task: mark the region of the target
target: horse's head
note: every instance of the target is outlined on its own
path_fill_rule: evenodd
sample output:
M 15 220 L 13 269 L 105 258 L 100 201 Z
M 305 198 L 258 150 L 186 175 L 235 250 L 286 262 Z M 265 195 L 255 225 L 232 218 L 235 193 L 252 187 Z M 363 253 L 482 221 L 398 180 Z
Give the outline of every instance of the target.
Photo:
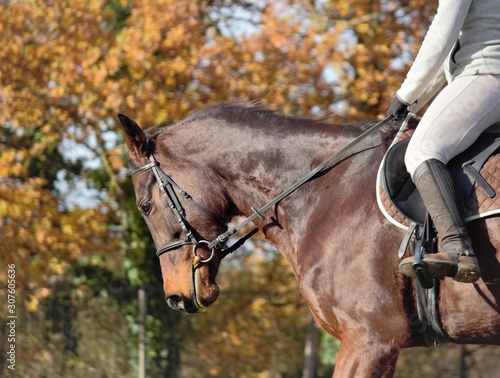
M 126 135 L 126 143 L 131 166 L 135 169 L 132 175 L 137 205 L 152 235 L 160 262 L 167 304 L 174 309 L 194 313 L 206 310 L 217 298 L 220 292 L 215 279 L 221 259 L 224 257 L 224 252 L 217 248 L 208 248 L 208 241 L 212 240 L 225 231 L 225 213 L 220 201 L 207 197 L 210 188 L 205 176 L 197 176 L 196 170 L 185 171 L 172 157 L 164 147 L 165 143 L 160 144 L 158 135 L 149 138 L 135 121 L 123 115 L 118 115 Z

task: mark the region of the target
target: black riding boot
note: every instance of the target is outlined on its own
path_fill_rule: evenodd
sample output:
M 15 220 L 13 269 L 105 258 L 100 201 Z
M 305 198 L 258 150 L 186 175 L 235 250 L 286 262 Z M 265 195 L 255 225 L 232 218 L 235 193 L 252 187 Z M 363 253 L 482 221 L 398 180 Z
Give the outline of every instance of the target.
M 424 261 L 430 274 L 437 279 L 449 276 L 460 282 L 471 283 L 476 281 L 481 277 L 477 259 L 474 254 L 463 216 L 457 205 L 458 197 L 455 190 L 453 180 L 446 166 L 435 158 L 424 162 L 416 170 L 416 186 L 433 221 L 441 242 L 441 251 L 437 253 L 424 255 Z M 412 256 L 401 261 L 400 268 L 403 273 L 410 276 L 414 276 Z

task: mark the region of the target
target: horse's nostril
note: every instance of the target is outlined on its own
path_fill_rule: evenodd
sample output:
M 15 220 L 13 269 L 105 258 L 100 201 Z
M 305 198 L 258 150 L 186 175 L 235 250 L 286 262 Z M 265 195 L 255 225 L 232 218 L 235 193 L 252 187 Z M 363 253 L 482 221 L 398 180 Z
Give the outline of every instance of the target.
M 171 308 L 175 310 L 184 310 L 185 308 L 184 302 L 181 296 L 176 294 L 172 295 L 171 295 L 166 298 L 167 305 Z

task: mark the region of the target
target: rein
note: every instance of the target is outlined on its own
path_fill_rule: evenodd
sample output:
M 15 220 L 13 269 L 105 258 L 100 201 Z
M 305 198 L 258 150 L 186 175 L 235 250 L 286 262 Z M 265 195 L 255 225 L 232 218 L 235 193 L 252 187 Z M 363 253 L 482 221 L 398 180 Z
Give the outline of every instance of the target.
M 214 240 L 210 242 L 206 240 L 197 240 L 186 219 L 184 210 L 175 192 L 174 188 L 186 199 L 190 201 L 193 205 L 219 224 L 226 227 L 225 223 L 220 220 L 212 213 L 198 203 L 170 177 L 162 171 L 152 154 L 149 155 L 149 163 L 133 171 L 132 176 L 141 172 L 151 169 L 153 172 L 158 183 L 160 190 L 166 198 L 169 206 L 172 210 L 178 221 L 182 229 L 185 239 L 170 243 L 158 249 L 156 253 L 158 257 L 165 253 L 175 250 L 185 245 L 193 245 L 193 256 L 194 254 L 193 266 L 197 266 L 201 263 L 209 262 L 214 256 L 215 248 L 223 253 L 222 258 L 233 252 L 240 247 L 251 237 L 258 232 L 258 228 L 253 229 L 229 247 L 223 249 L 221 246 L 234 234 L 249 224 L 256 218 L 264 219 L 263 213 L 270 209 L 326 168 L 349 150 L 393 119 L 394 115 L 389 115 L 359 136 L 353 141 L 319 165 L 287 189 L 260 208 L 256 209 L 252 206 L 253 213 L 245 220 L 238 225 L 217 236 Z M 196 249 L 204 243 L 211 252 L 211 256 L 203 260 L 200 256 L 196 254 Z
M 391 121 L 395 116 L 390 115 L 385 118 L 359 136 L 353 141 L 319 165 L 287 189 L 259 209 L 252 208 L 253 212 L 247 219 L 238 225 L 215 238 L 212 242 L 208 244 L 208 248 L 212 248 L 224 242 L 232 235 L 241 229 L 246 226 L 256 218 L 264 219 L 263 213 L 275 205 L 288 196 L 305 183 L 321 172 L 345 153 L 359 143 L 364 139 Z M 246 237 L 251 233 L 254 234 L 259 231 L 256 227 L 248 234 L 243 237 L 245 241 L 250 237 Z

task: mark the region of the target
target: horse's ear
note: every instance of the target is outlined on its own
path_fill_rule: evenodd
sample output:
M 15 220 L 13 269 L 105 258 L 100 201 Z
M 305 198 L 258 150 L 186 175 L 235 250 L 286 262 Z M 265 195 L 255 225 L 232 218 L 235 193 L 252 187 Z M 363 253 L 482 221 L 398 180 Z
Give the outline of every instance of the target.
M 123 114 L 117 114 L 118 117 L 125 132 L 127 149 L 128 149 L 129 156 L 132 160 L 137 159 L 143 157 L 147 157 L 147 139 L 145 134 L 139 125 L 133 120 L 127 116 Z

